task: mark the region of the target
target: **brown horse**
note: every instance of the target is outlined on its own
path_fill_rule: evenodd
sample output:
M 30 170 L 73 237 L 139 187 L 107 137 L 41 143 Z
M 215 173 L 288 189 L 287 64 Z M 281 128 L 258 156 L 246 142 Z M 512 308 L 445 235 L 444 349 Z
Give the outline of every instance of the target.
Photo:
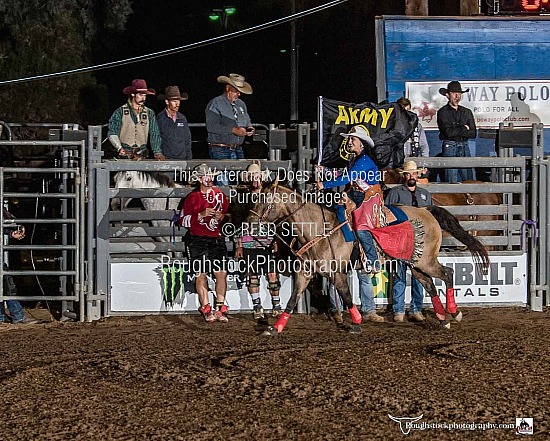
M 285 310 L 273 326 L 268 327 L 265 335 L 276 335 L 282 332 L 301 295 L 315 274 L 329 278 L 341 296 L 344 305 L 350 312 L 353 324 L 349 332 L 360 333 L 361 315 L 352 301 L 346 276 L 353 243 L 345 241 L 341 231 L 336 229 L 338 222 L 334 213 L 328 211 L 322 206 L 308 202 L 294 191 L 274 183 L 266 186 L 262 191 L 265 199 L 255 205 L 247 220 L 250 223 L 272 223 L 279 227 L 286 221 L 291 225 L 313 225 L 317 228 L 293 229 L 295 239 L 301 248 L 316 240 L 315 245 L 304 248 L 304 252 L 297 251 L 300 267 L 295 273 L 293 291 Z M 442 229 L 449 232 L 458 240 L 467 246 L 472 254 L 477 270 L 482 271 L 487 270 L 489 263 L 488 255 L 482 244 L 475 238 L 469 235 L 449 212 L 440 207 L 418 208 L 401 206 L 412 225 L 415 232 L 415 247 L 418 255 L 414 262 L 409 262 L 413 274 L 421 283 L 430 295 L 436 315 L 442 325 L 448 328 L 445 311 L 431 277 L 439 278 L 446 283 L 446 309 L 456 321 L 462 320 L 462 314 L 457 308 L 454 296 L 453 283 L 453 269 L 440 264 L 437 258 L 442 238 Z M 319 232 L 324 232 L 325 239 L 318 240 Z M 326 232 L 328 227 L 330 231 L 336 230 L 330 234 Z M 392 258 L 385 256 L 387 260 Z
M 493 193 L 481 193 L 432 193 L 432 200 L 434 205 L 446 207 L 453 206 L 494 206 L 502 204 L 502 195 Z M 455 217 L 460 221 L 473 221 L 477 222 L 501 220 L 502 216 L 497 215 L 483 214 L 479 215 L 456 215 Z M 400 175 L 398 169 L 387 169 L 383 171 L 385 184 L 395 184 L 400 183 Z M 469 233 L 477 237 L 498 236 L 502 236 L 503 232 L 499 230 L 473 230 Z M 485 182 L 473 180 L 462 181 L 466 184 L 479 184 L 481 189 Z M 494 250 L 499 248 L 496 246 L 486 246 L 486 250 Z

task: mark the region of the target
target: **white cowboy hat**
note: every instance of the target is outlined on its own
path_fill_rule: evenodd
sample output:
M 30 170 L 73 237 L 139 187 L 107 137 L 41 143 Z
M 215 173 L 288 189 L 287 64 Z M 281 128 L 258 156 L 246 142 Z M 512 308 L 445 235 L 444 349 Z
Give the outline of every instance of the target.
M 239 74 L 232 73 L 227 76 L 220 76 L 217 78 L 217 82 L 229 84 L 234 87 L 240 92 L 246 94 L 251 94 L 253 93 L 251 85 L 245 81 L 245 77 Z
M 263 171 L 261 170 L 261 166 L 257 163 L 252 163 L 247 167 L 246 171 L 242 172 L 241 173 L 241 180 L 244 181 L 250 181 L 255 174 L 259 174 L 260 176 L 260 180 L 265 182 L 268 178 L 269 174 L 269 170 L 265 170 Z
M 203 163 L 195 167 L 192 172 L 191 176 L 189 180 L 192 183 L 197 182 L 199 177 L 208 176 L 206 175 L 211 176 L 213 177 L 220 174 L 222 172 L 215 169 L 211 169 L 208 165 Z
M 355 126 L 350 129 L 352 130 L 346 134 L 341 134 L 341 136 L 346 137 L 346 138 L 352 136 L 356 137 L 365 141 L 372 147 L 374 147 L 374 142 L 370 136 L 367 133 L 366 129 L 360 126 Z
M 412 161 L 406 161 L 403 165 L 403 166 L 399 171 L 400 174 L 407 173 L 411 174 L 416 172 L 417 173 L 423 173 L 427 170 L 425 168 L 421 168 L 419 169 L 416 163 L 417 162 L 410 160 Z

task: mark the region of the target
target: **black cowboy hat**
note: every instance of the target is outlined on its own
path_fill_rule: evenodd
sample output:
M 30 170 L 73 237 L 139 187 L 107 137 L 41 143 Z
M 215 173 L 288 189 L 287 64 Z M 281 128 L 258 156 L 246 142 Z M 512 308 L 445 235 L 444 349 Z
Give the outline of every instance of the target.
M 469 89 L 462 90 L 462 88 L 460 82 L 456 81 L 452 81 L 448 83 L 447 88 L 441 88 L 439 89 L 439 93 L 445 97 L 447 93 L 452 92 L 465 93 L 469 91 Z

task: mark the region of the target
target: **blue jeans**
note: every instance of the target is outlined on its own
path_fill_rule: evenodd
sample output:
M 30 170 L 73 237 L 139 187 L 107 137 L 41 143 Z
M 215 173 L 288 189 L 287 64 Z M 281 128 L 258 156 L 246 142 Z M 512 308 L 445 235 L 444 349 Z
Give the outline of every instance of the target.
M 376 265 L 378 265 L 378 256 L 375 248 L 373 239 L 372 235 L 369 231 L 365 230 L 357 230 L 356 234 L 361 245 L 365 253 L 367 261 L 367 265 L 373 265 L 376 261 Z
M 359 281 L 360 298 L 361 306 L 361 314 L 367 314 L 375 311 L 376 307 L 374 299 L 374 292 L 371 278 L 370 274 L 357 270 L 357 274 Z
M 15 300 L 6 300 L 7 305 L 10 311 L 11 319 L 13 323 L 19 322 L 25 319 L 24 311 L 19 301 Z M 0 323 L 6 322 L 4 302 L 0 302 Z
M 467 141 L 443 141 L 442 148 L 442 153 L 443 157 L 471 157 L 470 149 Z M 445 180 L 451 183 L 455 183 L 459 182 L 459 173 L 461 177 L 460 181 L 469 180 L 473 180 L 473 169 L 469 168 L 463 168 L 459 169 L 445 169 Z
M 241 145 L 234 150 L 225 147 L 215 146 L 209 146 L 209 154 L 211 159 L 218 160 L 228 159 L 232 160 L 239 159 L 244 159 L 244 155 Z M 221 171 L 223 172 L 216 177 L 215 182 L 217 186 L 224 186 L 235 185 L 238 183 L 234 180 L 230 180 L 229 174 L 225 171 Z
M 405 313 L 405 298 L 406 274 L 407 266 L 401 262 L 398 262 L 395 275 L 394 273 L 393 298 L 393 311 L 395 314 L 400 313 Z M 410 313 L 419 313 L 422 311 L 423 301 L 423 289 L 421 283 L 411 275 L 411 296 Z
M 237 147 L 234 151 L 229 148 L 217 146 L 209 146 L 209 152 L 210 158 L 215 160 L 226 159 L 244 159 L 244 154 L 241 146 Z

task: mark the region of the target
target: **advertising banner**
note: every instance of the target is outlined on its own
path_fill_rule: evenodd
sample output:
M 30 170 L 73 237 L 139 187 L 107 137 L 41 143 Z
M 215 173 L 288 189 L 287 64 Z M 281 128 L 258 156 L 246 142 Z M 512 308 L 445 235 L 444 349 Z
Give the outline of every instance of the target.
M 454 286 L 456 301 L 458 305 L 473 304 L 525 304 L 527 300 L 528 289 L 527 276 L 527 254 L 517 256 L 492 256 L 488 274 L 483 277 L 477 274 L 471 257 L 439 257 L 439 261 L 444 265 L 454 269 Z M 384 305 L 388 303 L 387 297 L 388 273 L 382 273 L 373 281 L 375 298 L 375 302 L 380 305 Z M 354 271 L 351 278 L 351 287 L 355 303 L 359 303 L 359 289 L 357 276 Z M 443 302 L 445 297 L 445 287 L 443 282 L 438 279 L 434 279 L 434 283 Z M 407 271 L 407 285 L 405 293 L 406 305 L 410 305 L 410 271 Z M 430 296 L 424 291 L 424 304 L 431 305 Z
M 542 123 L 550 126 L 550 80 L 531 81 L 460 81 L 463 90 L 469 89 L 463 94 L 460 105 L 469 108 L 473 112 L 477 128 L 498 128 L 499 123 L 512 123 L 516 127 L 531 127 L 533 123 Z M 446 87 L 449 82 L 406 82 L 406 96 L 411 100 L 411 110 L 418 115 L 420 123 L 424 129 L 437 129 L 437 121 L 436 116 L 437 110 L 446 105 L 448 101 L 446 97 L 440 93 L 440 89 Z

